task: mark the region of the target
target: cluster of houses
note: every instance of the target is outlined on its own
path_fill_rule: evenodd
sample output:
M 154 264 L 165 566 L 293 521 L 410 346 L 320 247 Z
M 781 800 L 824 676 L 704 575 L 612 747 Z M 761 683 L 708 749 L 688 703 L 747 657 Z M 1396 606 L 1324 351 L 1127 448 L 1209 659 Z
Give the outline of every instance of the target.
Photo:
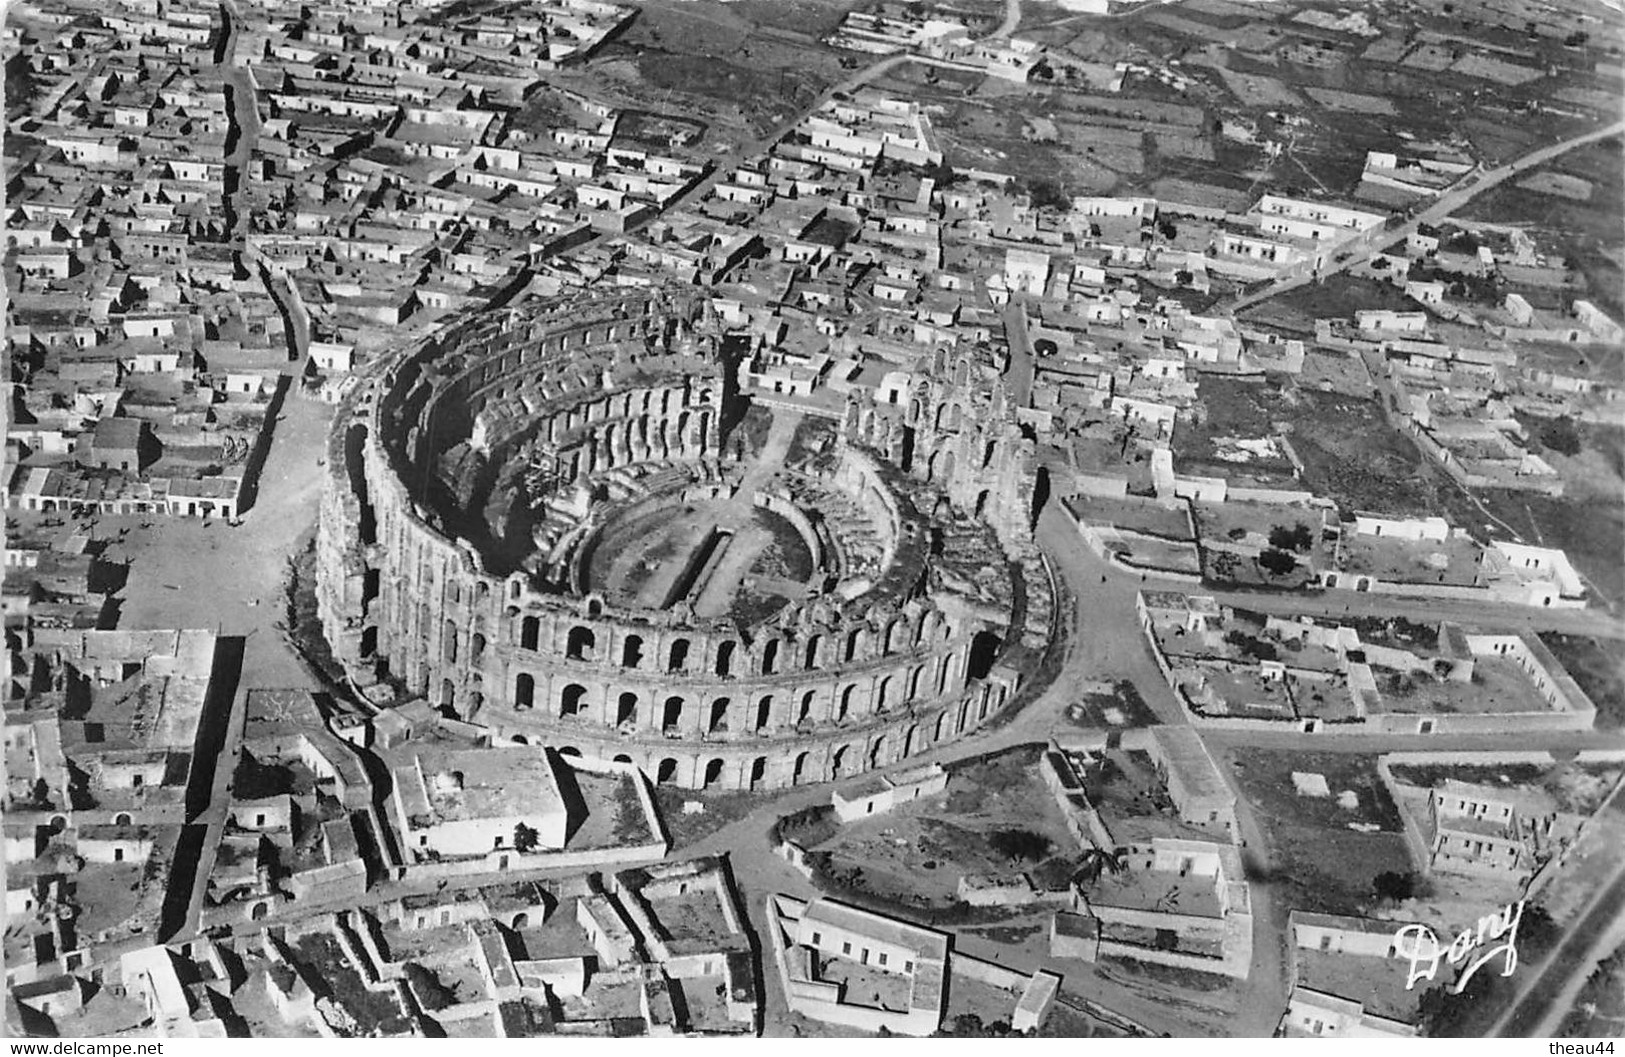
M 1050 930 L 1050 954 L 1092 962 L 1105 955 L 1243 978 L 1251 971 L 1253 937 L 1250 889 L 1242 868 L 1235 817 L 1236 798 L 1194 729 L 1161 726 L 1109 735 L 1054 742 L 1044 756 L 1041 773 L 1080 848 L 1087 851 L 1085 875 L 1073 882 L 1069 907 L 1054 912 Z
M 287 354 L 277 304 L 234 254 L 227 189 L 229 118 L 225 85 L 206 48 L 216 32 L 213 9 L 203 5 L 125 3 L 96 18 L 74 3 L 18 10 L 5 29 L 26 50 L 31 114 L 15 127 L 8 173 L 6 334 L 14 377 L 22 381 L 7 434 L 6 506 L 18 510 L 233 518 L 238 512 Z
M 4 819 L 6 894 L 5 964 L 8 986 L 24 986 L 90 971 L 102 947 L 157 930 L 176 894 L 168 883 L 172 859 L 194 796 L 212 777 L 212 769 L 195 759 L 205 707 L 215 678 L 216 636 L 212 631 L 113 631 L 76 628 L 35 628 L 27 649 L 14 649 L 13 689 L 28 688 L 8 700 L 4 737 L 7 782 Z
M 155 1035 L 172 1038 L 222 1038 L 242 1035 L 319 1038 L 658 1037 L 753 1034 L 762 1016 L 755 957 L 725 860 L 709 858 L 677 861 L 610 874 L 586 873 L 453 889 L 310 917 L 283 929 L 244 931 L 227 937 L 132 949 L 110 970 L 96 1014 L 100 1022 L 150 1020 Z M 31 1012 L 71 1026 L 90 1014 L 81 997 L 66 991 L 32 1003 Z
M 704 166 L 673 154 L 691 139 L 577 92 L 544 82 L 541 74 L 586 58 L 634 17 L 633 8 L 591 0 L 555 0 L 513 12 L 446 19 L 440 7 L 405 5 L 362 9 L 342 4 L 296 5 L 242 29 L 236 47 L 258 107 L 256 145 L 245 177 L 246 253 L 287 289 L 312 326 L 311 354 L 319 371 L 338 377 L 400 337 L 401 327 L 425 326 L 448 311 L 476 306 L 500 290 L 536 279 L 539 289 L 558 289 L 558 280 L 533 275 L 546 257 L 649 220 L 699 179 Z
M 1380 620 L 1360 627 L 1334 620 L 1262 616 L 1219 604 L 1213 597 L 1166 591 L 1141 591 L 1136 601 L 1140 622 L 1156 662 L 1195 725 L 1241 729 L 1292 729 L 1310 733 L 1509 733 L 1540 730 L 1588 730 L 1596 720 L 1595 705 L 1533 633 L 1476 633 L 1449 622 L 1394 632 Z

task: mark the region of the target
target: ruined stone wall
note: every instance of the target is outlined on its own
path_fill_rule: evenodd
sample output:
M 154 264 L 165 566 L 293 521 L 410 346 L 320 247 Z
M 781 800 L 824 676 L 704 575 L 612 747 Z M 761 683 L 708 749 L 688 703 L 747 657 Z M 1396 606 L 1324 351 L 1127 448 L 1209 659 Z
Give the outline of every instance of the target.
M 613 606 L 599 595 L 555 590 L 522 572 L 495 576 L 469 542 L 447 538 L 426 479 L 449 442 L 473 439 L 498 454 L 526 437 L 576 456 L 568 472 L 578 476 L 640 461 L 713 459 L 720 450 L 720 384 L 689 339 L 699 311 L 662 295 L 643 293 L 575 307 L 566 315 L 480 317 L 462 342 L 455 330 L 441 332 L 385 368 L 341 406 L 330 454 L 318 544 L 318 604 L 335 656 L 364 685 L 384 676 L 504 738 L 636 763 L 655 780 L 693 787 L 764 788 L 827 780 L 891 764 L 974 728 L 1006 704 L 1015 686 L 990 672 L 983 639 L 1007 631 L 965 605 L 939 605 L 919 589 L 921 575 L 850 598 L 831 597 L 793 606 L 757 628 L 697 618 L 688 609 L 640 610 Z M 604 342 L 648 341 L 652 363 L 628 387 L 608 393 L 583 382 L 582 368 Z M 897 568 L 923 568 L 919 527 L 907 522 Z M 684 380 L 652 369 L 681 362 L 696 366 Z

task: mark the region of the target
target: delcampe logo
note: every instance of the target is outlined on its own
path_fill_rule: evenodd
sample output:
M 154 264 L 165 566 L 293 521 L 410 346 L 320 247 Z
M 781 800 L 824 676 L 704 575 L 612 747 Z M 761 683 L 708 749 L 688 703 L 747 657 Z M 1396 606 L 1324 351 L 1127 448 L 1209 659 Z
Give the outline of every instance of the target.
M 1406 925 L 1395 933 L 1394 942 L 1396 953 L 1410 962 L 1406 987 L 1410 991 L 1419 980 L 1433 980 L 1443 960 L 1454 966 L 1468 963 L 1456 980 L 1450 992 L 1458 995 L 1480 968 L 1497 957 L 1504 957 L 1502 976 L 1511 976 L 1518 964 L 1516 937 L 1524 906 L 1523 900 L 1478 919 L 1476 927 L 1463 930 L 1447 948 L 1443 947 L 1432 929 L 1422 924 Z

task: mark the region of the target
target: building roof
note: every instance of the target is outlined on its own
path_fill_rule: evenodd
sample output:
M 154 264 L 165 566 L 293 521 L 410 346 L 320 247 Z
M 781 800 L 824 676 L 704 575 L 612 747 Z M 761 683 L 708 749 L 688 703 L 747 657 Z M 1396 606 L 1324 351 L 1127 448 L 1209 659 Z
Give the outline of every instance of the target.
M 949 936 L 944 933 L 825 898 L 820 898 L 810 902 L 802 916 L 804 921 L 824 923 L 914 951 L 920 959 L 947 960 Z
M 132 418 L 114 417 L 99 420 L 95 428 L 94 441 L 96 449 L 136 448 L 139 444 L 144 424 L 144 420 Z
M 1163 758 L 1170 769 L 1176 773 L 1185 790 L 1193 797 L 1222 799 L 1234 803 L 1235 795 L 1226 782 L 1196 731 L 1189 726 L 1157 726 L 1152 733 Z

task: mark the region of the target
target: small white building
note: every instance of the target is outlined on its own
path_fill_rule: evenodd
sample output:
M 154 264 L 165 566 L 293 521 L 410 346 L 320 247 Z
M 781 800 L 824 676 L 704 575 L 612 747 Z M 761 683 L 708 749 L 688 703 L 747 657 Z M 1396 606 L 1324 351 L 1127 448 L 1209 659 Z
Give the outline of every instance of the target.
M 930 764 L 893 775 L 871 776 L 851 785 L 832 791 L 831 798 L 835 814 L 842 823 L 854 822 L 875 814 L 885 813 L 903 804 L 942 792 L 947 786 L 947 774 L 939 764 Z

